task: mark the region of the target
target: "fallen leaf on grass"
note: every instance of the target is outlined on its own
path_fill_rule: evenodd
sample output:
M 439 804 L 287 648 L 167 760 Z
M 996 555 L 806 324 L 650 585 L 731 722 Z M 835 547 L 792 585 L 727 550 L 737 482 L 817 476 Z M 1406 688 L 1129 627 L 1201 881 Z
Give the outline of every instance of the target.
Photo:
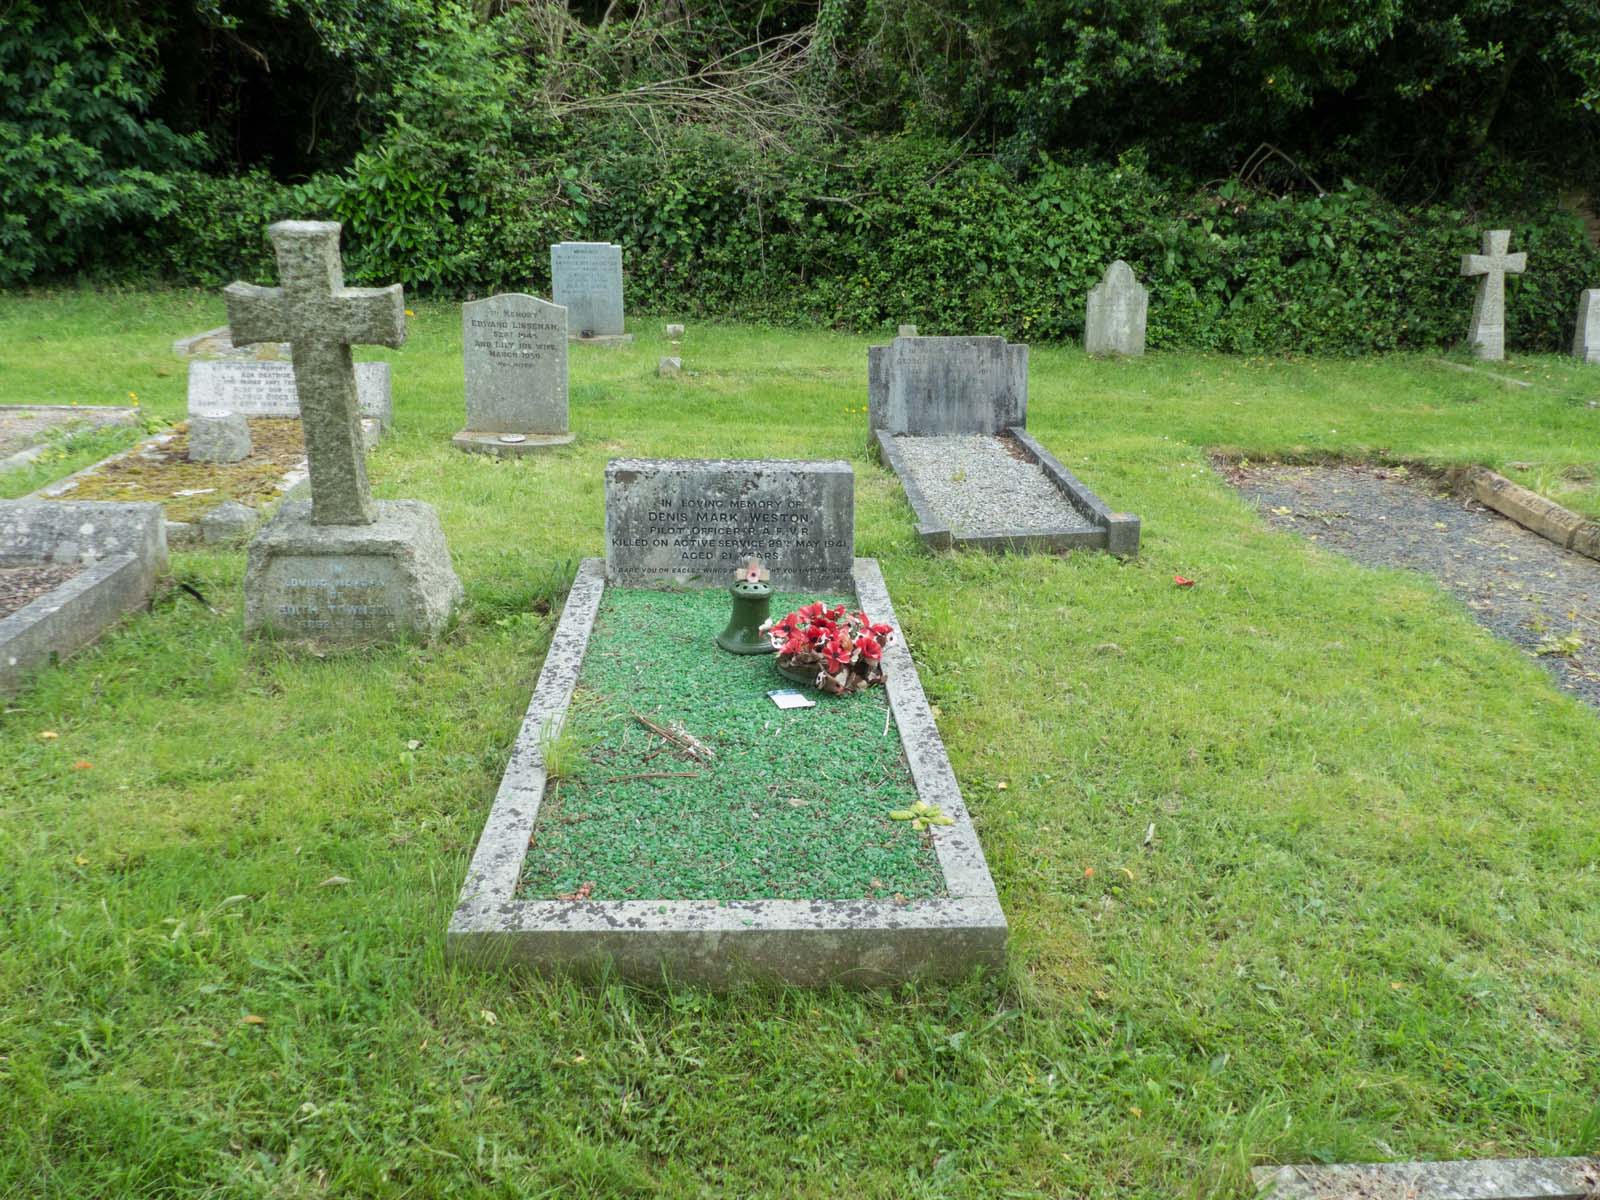
M 352 880 L 346 877 L 339 875 L 333 875 L 322 881 L 318 886 L 323 887 L 342 886 L 350 884 Z
M 1179 587 L 1186 588 L 1194 586 L 1197 580 L 1184 577 L 1180 574 L 1175 574 L 1173 578 L 1174 584 Z
M 480 1017 L 485 1024 L 492 1026 L 497 1024 L 498 1018 L 492 1010 L 484 1009 L 480 1011 Z
M 38 733 L 37 737 L 41 740 L 50 741 L 56 740 L 60 737 L 56 731 L 46 730 Z
M 88 858 L 80 854 L 74 858 L 75 865 L 82 866 L 86 866 L 89 862 Z
M 80 759 L 73 763 L 72 769 L 77 770 L 85 770 L 92 769 L 93 764 L 89 761 Z
M 595 885 L 592 881 L 587 881 L 573 892 L 558 895 L 558 899 L 569 901 L 580 901 L 585 900 L 591 895 Z
M 409 739 L 406 744 L 408 750 L 414 751 L 420 748 L 423 744 L 420 739 Z
M 241 1018 L 240 1024 L 260 1026 L 265 1024 L 265 1018 L 254 1014 L 247 1014 Z

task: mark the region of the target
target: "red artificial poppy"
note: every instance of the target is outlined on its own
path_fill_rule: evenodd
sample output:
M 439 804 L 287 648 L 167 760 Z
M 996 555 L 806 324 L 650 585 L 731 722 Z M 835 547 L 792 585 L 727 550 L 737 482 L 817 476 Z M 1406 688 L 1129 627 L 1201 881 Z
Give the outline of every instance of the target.
M 1186 588 L 1194 586 L 1197 581 L 1185 577 L 1180 574 L 1174 575 L 1174 582 L 1176 586 Z
M 873 663 L 880 661 L 882 653 L 882 648 L 876 639 L 870 634 L 864 634 L 857 640 L 856 645 L 860 652 L 862 658 Z

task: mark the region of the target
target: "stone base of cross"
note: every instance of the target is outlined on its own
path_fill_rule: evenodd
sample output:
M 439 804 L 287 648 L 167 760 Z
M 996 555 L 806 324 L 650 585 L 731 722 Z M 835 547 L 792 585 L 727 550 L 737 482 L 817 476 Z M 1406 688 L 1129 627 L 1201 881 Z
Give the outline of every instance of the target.
M 343 287 L 338 223 L 289 221 L 269 227 L 279 266 L 280 287 L 235 283 L 225 289 L 233 344 L 289 341 L 309 465 L 310 501 L 289 500 L 251 542 L 245 582 L 245 629 L 247 636 L 267 635 L 324 646 L 433 636 L 444 630 L 463 595 L 436 512 L 418 501 L 373 501 L 368 484 L 351 344 L 402 345 L 405 335 L 404 299 L 400 284 L 378 289 Z
M 1460 275 L 1479 277 L 1469 332 L 1469 339 L 1477 358 L 1488 361 L 1503 361 L 1505 332 L 1505 274 L 1521 274 L 1526 270 L 1527 258 L 1525 253 L 1508 254 L 1510 230 L 1493 230 L 1484 232 L 1482 239 L 1482 253 L 1463 255 Z

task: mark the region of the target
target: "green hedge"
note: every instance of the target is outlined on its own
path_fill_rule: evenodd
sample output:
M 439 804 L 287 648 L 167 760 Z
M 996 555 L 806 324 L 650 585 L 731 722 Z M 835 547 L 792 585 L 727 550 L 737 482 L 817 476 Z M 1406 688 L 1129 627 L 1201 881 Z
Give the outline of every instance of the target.
M 899 139 L 860 142 L 847 152 L 762 156 L 702 132 L 687 131 L 666 147 L 560 147 L 535 166 L 506 152 L 467 160 L 420 139 L 391 139 L 343 173 L 288 188 L 260 174 L 229 181 L 196 176 L 180 185 L 178 210 L 141 242 L 140 273 L 212 287 L 236 277 L 270 277 L 263 227 L 282 215 L 332 216 L 345 221 L 347 273 L 353 282 L 402 281 L 415 291 L 464 296 L 505 288 L 548 290 L 548 243 L 566 238 L 618 241 L 624 246 L 630 310 L 865 329 L 912 320 L 926 333 L 993 332 L 1036 342 L 1080 337 L 1086 293 L 1114 257 L 1126 258 L 1152 292 L 1149 339 L 1152 347 L 1351 354 L 1455 345 L 1464 339 L 1473 284 L 1457 275 L 1457 264 L 1490 225 L 1513 229 L 1513 248 L 1529 253 L 1530 272 L 1508 284 L 1508 344 L 1519 350 L 1558 350 L 1569 344 L 1579 290 L 1600 284 L 1600 259 L 1574 216 L 1555 207 L 1536 213 L 1472 215 L 1445 207 L 1404 210 L 1354 185 L 1324 196 L 1272 197 L 1237 186 L 1172 188 L 1134 157 L 1115 164 L 1066 164 L 1045 160 L 1020 180 L 984 160 L 953 161 L 949 144 Z

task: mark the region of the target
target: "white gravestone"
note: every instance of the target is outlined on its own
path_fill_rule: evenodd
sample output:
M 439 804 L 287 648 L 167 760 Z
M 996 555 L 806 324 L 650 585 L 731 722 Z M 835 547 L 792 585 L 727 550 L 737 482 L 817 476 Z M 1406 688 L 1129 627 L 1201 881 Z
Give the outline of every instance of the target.
M 1469 335 L 1469 340 L 1478 359 L 1488 361 L 1503 361 L 1505 333 L 1505 274 L 1520 274 L 1526 270 L 1527 258 L 1526 253 L 1508 254 L 1510 230 L 1491 230 L 1484 233 L 1482 239 L 1482 253 L 1463 255 L 1461 263 L 1461 275 L 1478 279 Z
M 526 294 L 501 294 L 463 305 L 463 354 L 468 428 L 453 438 L 461 449 L 504 455 L 523 454 L 573 441 L 568 425 L 568 393 L 567 314 L 565 308 Z
M 1600 363 L 1600 289 L 1584 290 L 1580 295 L 1572 354 L 1583 361 L 1590 363 Z
M 1128 264 L 1120 259 L 1113 262 L 1098 285 L 1089 292 L 1084 342 L 1085 351 L 1091 355 L 1142 356 L 1145 349 L 1148 291 L 1138 281 Z
M 300 418 L 301 414 L 292 362 L 287 361 L 205 360 L 190 363 L 188 381 L 188 416 L 232 412 L 248 417 Z M 363 418 L 377 421 L 385 432 L 392 427 L 393 413 L 390 364 L 384 362 L 354 363 L 358 410 Z
M 586 340 L 632 341 L 624 331 L 622 247 L 611 243 L 565 242 L 551 245 L 552 300 L 568 310 L 568 337 Z

